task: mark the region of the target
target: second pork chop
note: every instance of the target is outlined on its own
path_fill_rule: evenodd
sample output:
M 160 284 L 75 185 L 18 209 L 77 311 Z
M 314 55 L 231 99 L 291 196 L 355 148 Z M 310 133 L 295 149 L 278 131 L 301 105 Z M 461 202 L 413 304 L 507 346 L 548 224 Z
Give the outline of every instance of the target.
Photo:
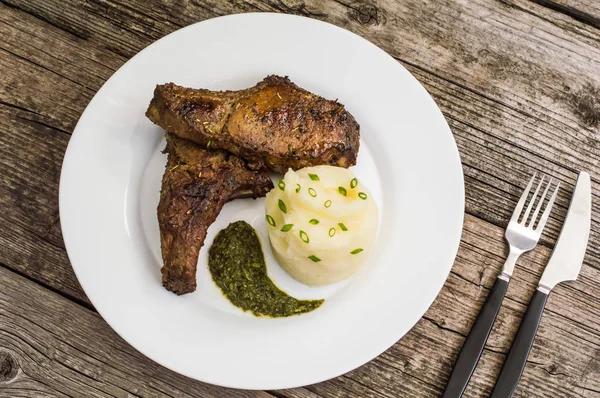
M 208 227 L 214 222 L 226 201 L 242 197 L 263 197 L 273 186 L 271 179 L 264 170 L 254 171 L 248 170 L 244 161 L 222 150 L 206 150 L 191 142 L 167 133 L 167 145 L 168 161 L 162 181 L 158 214 L 163 262 L 161 271 L 163 286 L 179 295 L 192 292 L 196 289 L 196 270 L 200 248 L 203 246 Z

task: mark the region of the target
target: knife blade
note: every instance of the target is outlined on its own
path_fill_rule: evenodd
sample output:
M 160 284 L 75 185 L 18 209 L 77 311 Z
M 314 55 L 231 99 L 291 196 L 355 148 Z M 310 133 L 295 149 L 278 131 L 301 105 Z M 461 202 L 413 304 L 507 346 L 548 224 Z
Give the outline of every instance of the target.
M 550 259 L 543 273 L 536 291 L 529 305 L 495 385 L 490 398 L 509 398 L 513 396 L 518 384 L 534 341 L 549 293 L 558 283 L 576 279 L 581 269 L 588 241 L 591 224 L 591 185 L 589 173 L 580 172 L 563 227 Z
M 548 293 L 559 283 L 564 281 L 575 280 L 579 274 L 583 261 L 588 241 L 591 225 L 591 181 L 588 173 L 581 172 L 578 177 L 574 192 L 563 227 L 549 261 L 540 279 L 538 289 Z

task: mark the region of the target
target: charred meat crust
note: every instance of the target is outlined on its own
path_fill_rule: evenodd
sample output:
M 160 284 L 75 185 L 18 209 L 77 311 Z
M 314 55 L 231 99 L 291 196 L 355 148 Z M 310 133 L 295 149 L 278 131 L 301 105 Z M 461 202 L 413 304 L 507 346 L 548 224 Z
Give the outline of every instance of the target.
M 285 172 L 289 168 L 298 169 L 303 167 L 326 164 L 345 167 L 355 165 L 359 147 L 359 125 L 342 104 L 311 93 L 297 86 L 286 77 L 271 75 L 253 87 L 237 91 L 215 91 L 187 88 L 171 83 L 157 86 L 146 114 L 149 119 L 166 130 L 211 149 L 215 148 L 224 149 L 248 161 L 248 166 L 255 169 L 262 167 L 278 172 Z
M 273 187 L 271 180 L 266 172 L 249 170 L 243 160 L 222 150 L 206 150 L 191 142 L 167 133 L 167 145 L 165 150 L 168 154 L 167 166 L 163 176 L 161 194 L 157 211 L 160 230 L 163 265 L 161 272 L 164 287 L 179 295 L 196 291 L 196 269 L 200 249 L 203 245 L 208 227 L 212 224 L 227 201 L 241 196 L 262 197 Z

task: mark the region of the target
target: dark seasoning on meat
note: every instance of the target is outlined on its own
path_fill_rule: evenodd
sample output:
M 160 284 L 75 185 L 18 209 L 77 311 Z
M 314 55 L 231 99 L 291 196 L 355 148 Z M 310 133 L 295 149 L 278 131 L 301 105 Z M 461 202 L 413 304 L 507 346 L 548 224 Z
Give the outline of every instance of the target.
M 146 114 L 153 122 L 176 135 L 195 142 L 205 147 L 224 149 L 248 161 L 250 166 L 256 168 L 265 167 L 273 171 L 284 173 L 289 168 L 296 169 L 318 165 L 332 165 L 346 168 L 355 164 L 359 146 L 359 125 L 340 103 L 313 94 L 297 86 L 287 78 L 271 75 L 255 86 L 244 90 L 234 91 L 215 91 L 186 88 L 170 83 L 157 86 L 151 103 Z
M 266 169 L 284 174 L 287 170 L 319 165 L 332 165 L 348 168 L 356 163 L 359 147 L 359 125 L 340 103 L 320 97 L 297 86 L 286 77 L 271 75 L 253 87 L 237 91 L 215 91 L 187 88 L 171 83 L 157 86 L 146 114 L 149 119 L 167 131 L 167 144 L 168 162 L 163 178 L 158 213 L 163 261 L 162 274 L 163 286 L 178 294 L 190 293 L 196 290 L 196 267 L 200 249 L 203 245 L 208 227 L 213 223 L 226 202 L 239 197 L 263 197 L 273 186 Z

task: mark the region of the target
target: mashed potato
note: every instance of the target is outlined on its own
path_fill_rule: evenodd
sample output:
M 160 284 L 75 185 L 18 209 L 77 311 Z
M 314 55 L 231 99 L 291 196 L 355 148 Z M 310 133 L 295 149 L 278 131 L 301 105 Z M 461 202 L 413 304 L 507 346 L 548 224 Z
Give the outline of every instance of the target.
M 292 277 L 301 282 L 312 286 L 329 284 L 343 280 L 354 274 L 367 259 L 376 239 L 378 220 L 378 209 L 369 191 L 358 181 L 350 170 L 331 166 L 318 166 L 301 169 L 296 172 L 289 170 L 285 175 L 266 196 L 266 217 L 271 245 L 278 262 Z

